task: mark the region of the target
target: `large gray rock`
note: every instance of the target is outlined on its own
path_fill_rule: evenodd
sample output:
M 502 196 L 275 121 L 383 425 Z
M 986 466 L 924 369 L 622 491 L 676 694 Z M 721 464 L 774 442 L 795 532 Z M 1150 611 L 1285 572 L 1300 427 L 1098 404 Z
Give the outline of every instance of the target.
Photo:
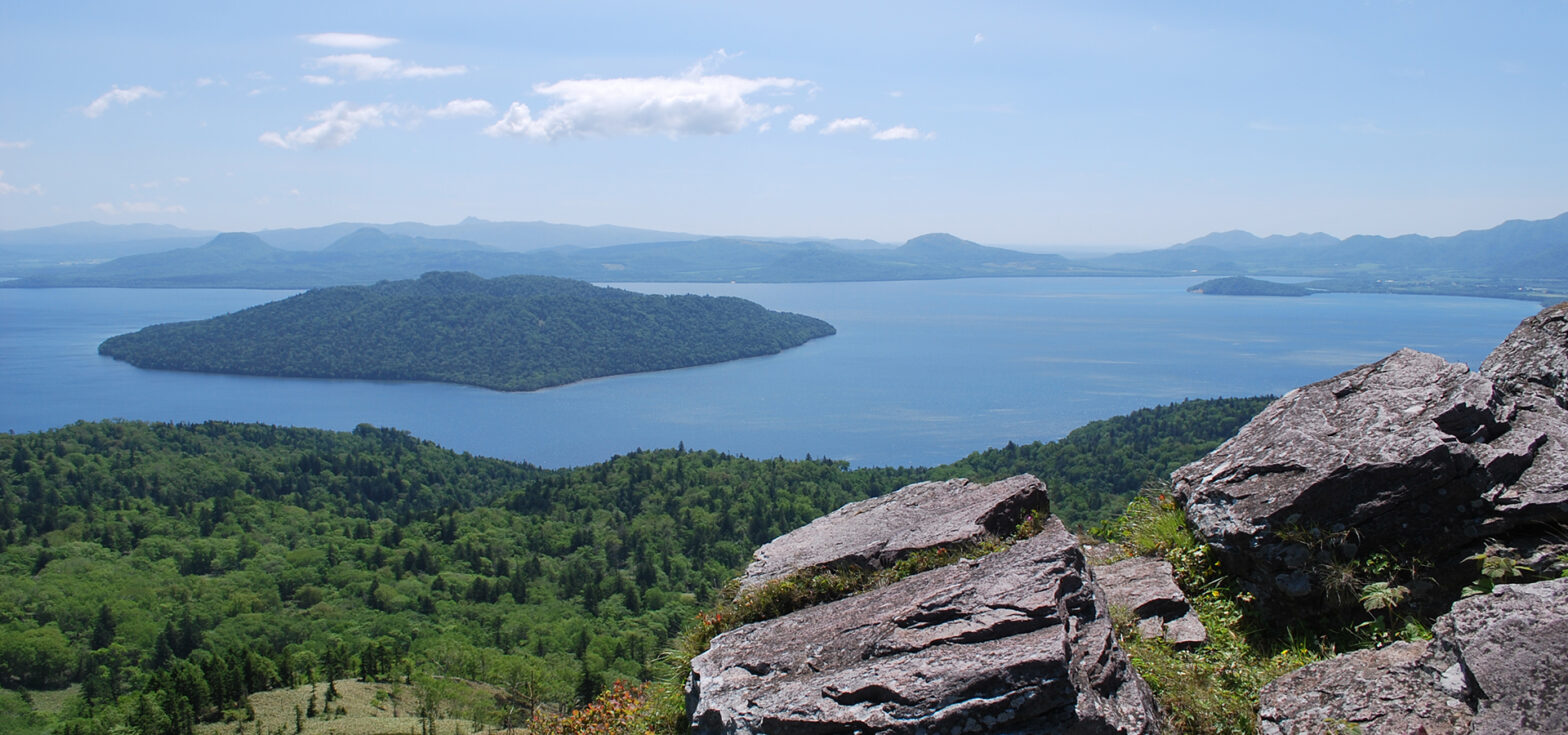
M 1430 645 L 1424 641 L 1415 643 L 1395 643 L 1379 649 L 1358 651 L 1307 666 L 1266 685 L 1260 696 L 1259 731 L 1264 735 L 1322 735 L 1358 732 L 1368 735 L 1408 735 L 1422 731 L 1427 735 L 1460 735 L 1471 732 L 1472 709 L 1463 701 L 1437 687 L 1438 674 L 1421 665 Z
M 849 566 L 872 569 L 885 568 L 913 551 L 969 543 L 988 535 L 1005 536 L 1013 531 L 1029 511 L 1048 512 L 1049 504 L 1045 484 L 1031 475 L 1021 475 L 982 486 L 964 479 L 913 484 L 883 496 L 849 504 L 759 548 L 740 581 L 741 593 L 803 570 Z
M 1143 638 L 1161 638 L 1179 648 L 1196 647 L 1207 642 L 1207 631 L 1174 579 L 1173 568 L 1169 562 L 1145 557 L 1133 557 L 1093 569 L 1094 579 L 1104 591 L 1110 604 L 1128 609 L 1138 620 L 1138 629 Z
M 1456 603 L 1450 613 L 1439 618 L 1433 628 L 1434 642 L 1431 668 L 1442 668 L 1453 681 L 1461 681 L 1468 687 L 1467 696 L 1477 704 L 1473 732 L 1558 735 L 1568 731 L 1568 584 L 1567 578 L 1524 585 L 1500 585 L 1490 594 L 1466 598 Z
M 1494 593 L 1463 599 L 1435 623 L 1431 642 L 1398 643 L 1376 650 L 1358 651 L 1304 667 L 1265 686 L 1260 697 L 1260 731 L 1268 735 L 1345 732 L 1352 724 L 1368 735 L 1402 735 L 1424 731 L 1426 735 L 1473 734 L 1561 735 L 1568 732 L 1568 674 L 1561 665 L 1568 657 L 1568 578 L 1530 584 L 1498 586 Z
M 1568 337 L 1564 333 L 1565 303 L 1526 320 L 1477 373 L 1433 355 L 1408 350 L 1291 392 L 1274 403 L 1214 453 L 1173 473 L 1173 491 L 1184 501 L 1189 521 L 1219 554 L 1221 562 L 1275 612 L 1318 609 L 1318 601 L 1354 603 L 1355 596 L 1325 597 L 1321 570 L 1379 547 L 1435 562 L 1456 574 L 1447 584 L 1474 577 L 1474 567 L 1458 563 L 1464 553 L 1530 524 L 1568 519 L 1568 420 L 1562 376 L 1568 363 Z
M 694 659 L 687 691 L 692 723 L 696 733 L 1000 733 L 1155 733 L 1158 713 L 1150 692 L 1116 643 L 1102 594 L 1090 577 L 1074 537 L 1053 517 L 1042 532 L 1004 552 L 919 574 L 875 591 L 743 627 L 716 637 L 708 651 Z

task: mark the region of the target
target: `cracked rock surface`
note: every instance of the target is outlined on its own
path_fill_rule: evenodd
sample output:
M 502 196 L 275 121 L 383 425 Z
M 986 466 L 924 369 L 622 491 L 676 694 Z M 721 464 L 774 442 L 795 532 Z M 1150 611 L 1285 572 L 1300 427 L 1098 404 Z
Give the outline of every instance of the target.
M 805 569 L 850 566 L 874 569 L 885 568 L 909 553 L 924 549 L 957 545 L 991 535 L 1004 536 L 1012 532 L 1031 509 L 1048 513 L 1049 507 L 1045 484 L 1031 475 L 1021 475 L 984 485 L 962 479 L 914 484 L 880 497 L 852 503 L 758 548 L 739 585 L 742 593 Z
M 1523 585 L 1501 585 L 1491 593 L 1462 599 L 1433 625 L 1434 640 L 1392 644 L 1376 650 L 1358 651 L 1304 667 L 1265 686 L 1260 698 L 1260 731 L 1266 735 L 1299 735 L 1348 731 L 1352 725 L 1367 735 L 1405 735 L 1419 731 L 1431 735 L 1559 735 L 1568 731 L 1568 679 L 1561 664 L 1568 659 L 1568 578 Z
M 716 637 L 710 650 L 693 660 L 687 698 L 695 733 L 804 733 L 1155 733 L 1158 725 L 1157 709 L 1147 685 L 1135 674 L 1114 638 L 1103 594 L 1090 577 L 1075 538 L 1053 517 L 1041 533 L 1003 552 L 919 574 L 875 591 L 740 628 Z
M 1526 319 L 1474 373 L 1466 365 L 1408 349 L 1284 395 L 1212 454 L 1173 473 L 1173 488 L 1194 527 L 1218 553 L 1221 561 L 1268 610 L 1285 615 L 1333 603 L 1321 584 L 1323 568 L 1375 549 L 1392 549 L 1437 563 L 1440 569 L 1461 570 L 1460 559 L 1489 539 L 1503 539 L 1534 524 L 1568 521 L 1568 306 L 1565 302 Z M 1468 579 L 1438 580 L 1453 585 Z
M 1106 594 L 1110 604 L 1128 609 L 1137 617 L 1140 634 L 1145 638 L 1162 638 L 1179 648 L 1197 647 L 1207 642 L 1207 631 L 1174 579 L 1173 568 L 1168 561 L 1143 557 L 1133 557 L 1094 569 L 1094 577 Z

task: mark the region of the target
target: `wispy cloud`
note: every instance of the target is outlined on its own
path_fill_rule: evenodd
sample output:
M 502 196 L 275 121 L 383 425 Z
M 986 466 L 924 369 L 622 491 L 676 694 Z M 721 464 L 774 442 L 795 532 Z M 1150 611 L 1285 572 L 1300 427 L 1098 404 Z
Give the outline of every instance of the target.
M 808 85 L 807 81 L 778 77 L 753 78 L 703 74 L 707 60 L 696 65 L 686 76 L 571 80 L 535 85 L 534 92 L 557 100 L 535 116 L 527 105 L 514 101 L 501 119 L 485 130 L 492 136 L 516 136 L 545 141 L 585 137 L 610 137 L 630 135 L 707 135 L 732 134 L 785 109 L 748 99 L 766 91 L 784 91 Z
M 914 127 L 899 125 L 879 130 L 874 122 L 864 117 L 836 118 L 820 130 L 821 134 L 867 134 L 873 140 L 884 141 L 931 139 L 935 136 L 930 133 L 923 133 Z
M 872 139 L 880 141 L 909 140 L 916 140 L 920 138 L 922 133 L 916 128 L 900 125 L 882 130 L 873 134 Z
M 334 68 L 339 74 L 348 75 L 360 80 L 387 79 L 420 79 L 460 75 L 468 72 L 465 65 L 434 67 L 406 63 L 397 59 L 362 53 L 354 53 L 321 57 L 315 61 L 317 66 Z
M 111 215 L 122 214 L 149 214 L 182 213 L 186 211 L 183 206 L 176 204 L 167 204 L 159 202 L 122 202 L 117 204 L 109 202 L 101 202 L 93 205 L 93 209 L 102 213 Z
M 361 129 L 367 127 L 381 127 L 387 124 L 386 117 L 392 107 L 386 104 L 355 106 L 345 101 L 340 101 L 329 108 L 312 113 L 308 119 L 317 123 L 307 128 L 302 126 L 286 133 L 265 132 L 257 138 L 262 143 L 289 150 L 296 150 L 303 147 L 312 147 L 322 149 L 339 147 L 354 140 Z
M 43 190 L 41 186 L 37 184 L 21 187 L 16 186 L 3 181 L 4 171 L 0 169 L 0 195 L 23 194 L 42 194 Z
M 311 44 L 328 47 L 359 50 L 372 50 L 393 44 L 398 43 L 398 39 L 358 33 L 330 32 L 304 35 L 300 37 Z
M 983 43 L 986 39 L 983 33 L 975 33 L 973 37 L 973 44 L 978 44 Z
M 795 115 L 788 124 L 789 131 L 798 133 L 805 131 L 815 124 L 818 120 L 818 116 L 811 114 L 803 114 Z
M 121 89 L 116 85 L 109 91 L 100 96 L 83 109 L 83 114 L 90 118 L 97 118 L 107 111 L 112 104 L 127 105 L 145 97 L 157 98 L 163 96 L 162 92 L 140 85 L 125 89 Z
M 12 141 L 0 140 L 0 149 L 26 149 L 32 145 L 32 141 L 28 140 L 18 141 Z
M 300 79 L 309 84 L 320 86 L 328 86 L 334 84 L 335 80 L 331 77 L 319 75 L 304 75 Z
M 821 130 L 821 134 L 864 133 L 870 133 L 876 131 L 876 125 L 869 119 L 862 117 L 854 117 L 852 118 L 841 118 L 833 120 Z
M 481 99 L 454 99 L 442 106 L 428 111 L 428 116 L 436 118 L 444 118 L 493 115 L 495 111 L 494 106 L 489 101 Z

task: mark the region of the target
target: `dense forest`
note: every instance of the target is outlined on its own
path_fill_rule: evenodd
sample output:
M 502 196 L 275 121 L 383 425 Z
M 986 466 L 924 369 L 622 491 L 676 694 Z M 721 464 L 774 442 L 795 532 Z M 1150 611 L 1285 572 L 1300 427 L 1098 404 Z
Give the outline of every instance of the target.
M 770 311 L 752 302 L 733 297 L 644 295 L 565 279 L 536 276 L 514 276 L 487 280 L 471 274 L 444 272 L 406 281 L 324 288 L 207 320 L 157 325 L 106 340 L 98 352 L 146 368 L 291 377 L 426 380 L 461 383 L 501 390 L 532 390 L 601 376 L 679 368 L 776 353 L 835 332 L 831 325 L 812 317 Z
M 647 680 L 664 651 L 761 544 L 834 508 L 917 481 L 959 475 L 988 479 L 1029 470 L 1048 480 L 1058 512 L 1079 525 L 1106 517 L 1138 486 L 1207 451 L 1262 408 L 1264 398 L 1185 402 L 1090 424 L 1055 442 L 988 450 L 941 468 L 856 468 L 828 459 L 758 460 L 684 448 L 636 452 L 582 468 L 555 470 L 455 453 L 395 430 L 362 426 L 350 433 L 216 422 L 192 425 L 98 422 L 0 439 L 0 688 L 0 717 L 44 727 L 14 691 L 74 688 L 52 723 L 56 733 L 107 733 L 122 725 L 143 733 L 188 733 L 202 721 L 247 721 L 252 692 L 347 678 L 414 683 L 433 675 L 489 683 L 496 692 L 462 714 L 476 723 L 511 724 L 535 705 L 585 703 L 616 680 Z

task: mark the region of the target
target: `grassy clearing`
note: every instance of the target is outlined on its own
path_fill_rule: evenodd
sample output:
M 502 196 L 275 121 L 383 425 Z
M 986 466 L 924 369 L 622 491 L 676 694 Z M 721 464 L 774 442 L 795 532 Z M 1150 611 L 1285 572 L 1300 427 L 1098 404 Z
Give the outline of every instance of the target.
M 1333 654 L 1332 649 L 1291 639 L 1271 637 L 1246 622 L 1251 596 L 1232 587 L 1207 549 L 1186 526 L 1184 513 L 1171 499 L 1156 492 L 1135 498 L 1122 517 L 1101 527 L 1100 532 L 1123 545 L 1128 554 L 1161 557 L 1172 563 L 1177 580 L 1208 631 L 1210 642 L 1199 650 L 1177 651 L 1162 639 L 1144 639 L 1138 633 L 1135 619 L 1124 610 L 1112 610 L 1118 636 L 1135 669 L 1150 684 L 1161 707 L 1165 732 L 1178 735 L 1195 734 L 1251 735 L 1257 731 L 1256 705 L 1262 687 L 1282 675 Z
M 331 684 L 337 693 L 330 704 L 325 702 L 327 684 L 308 685 L 256 693 L 249 697 L 256 718 L 248 722 L 237 718 L 244 713 L 236 711 L 234 721 L 198 725 L 194 731 L 199 735 L 272 735 L 277 733 L 311 735 L 421 735 L 423 726 L 429 726 L 431 735 L 465 735 L 486 731 L 486 727 L 475 725 L 471 714 L 475 705 L 492 697 L 491 687 L 477 683 L 447 679 L 438 681 L 434 688 L 426 687 L 426 695 L 436 692 L 435 719 L 423 722 L 418 713 L 420 694 L 416 686 L 404 684 L 372 683 L 342 678 Z M 313 693 L 316 699 L 317 717 L 306 717 Z
M 78 683 L 62 689 L 52 690 L 29 691 L 29 696 L 34 711 L 43 715 L 53 716 L 60 713 L 68 700 L 78 694 L 81 688 Z

